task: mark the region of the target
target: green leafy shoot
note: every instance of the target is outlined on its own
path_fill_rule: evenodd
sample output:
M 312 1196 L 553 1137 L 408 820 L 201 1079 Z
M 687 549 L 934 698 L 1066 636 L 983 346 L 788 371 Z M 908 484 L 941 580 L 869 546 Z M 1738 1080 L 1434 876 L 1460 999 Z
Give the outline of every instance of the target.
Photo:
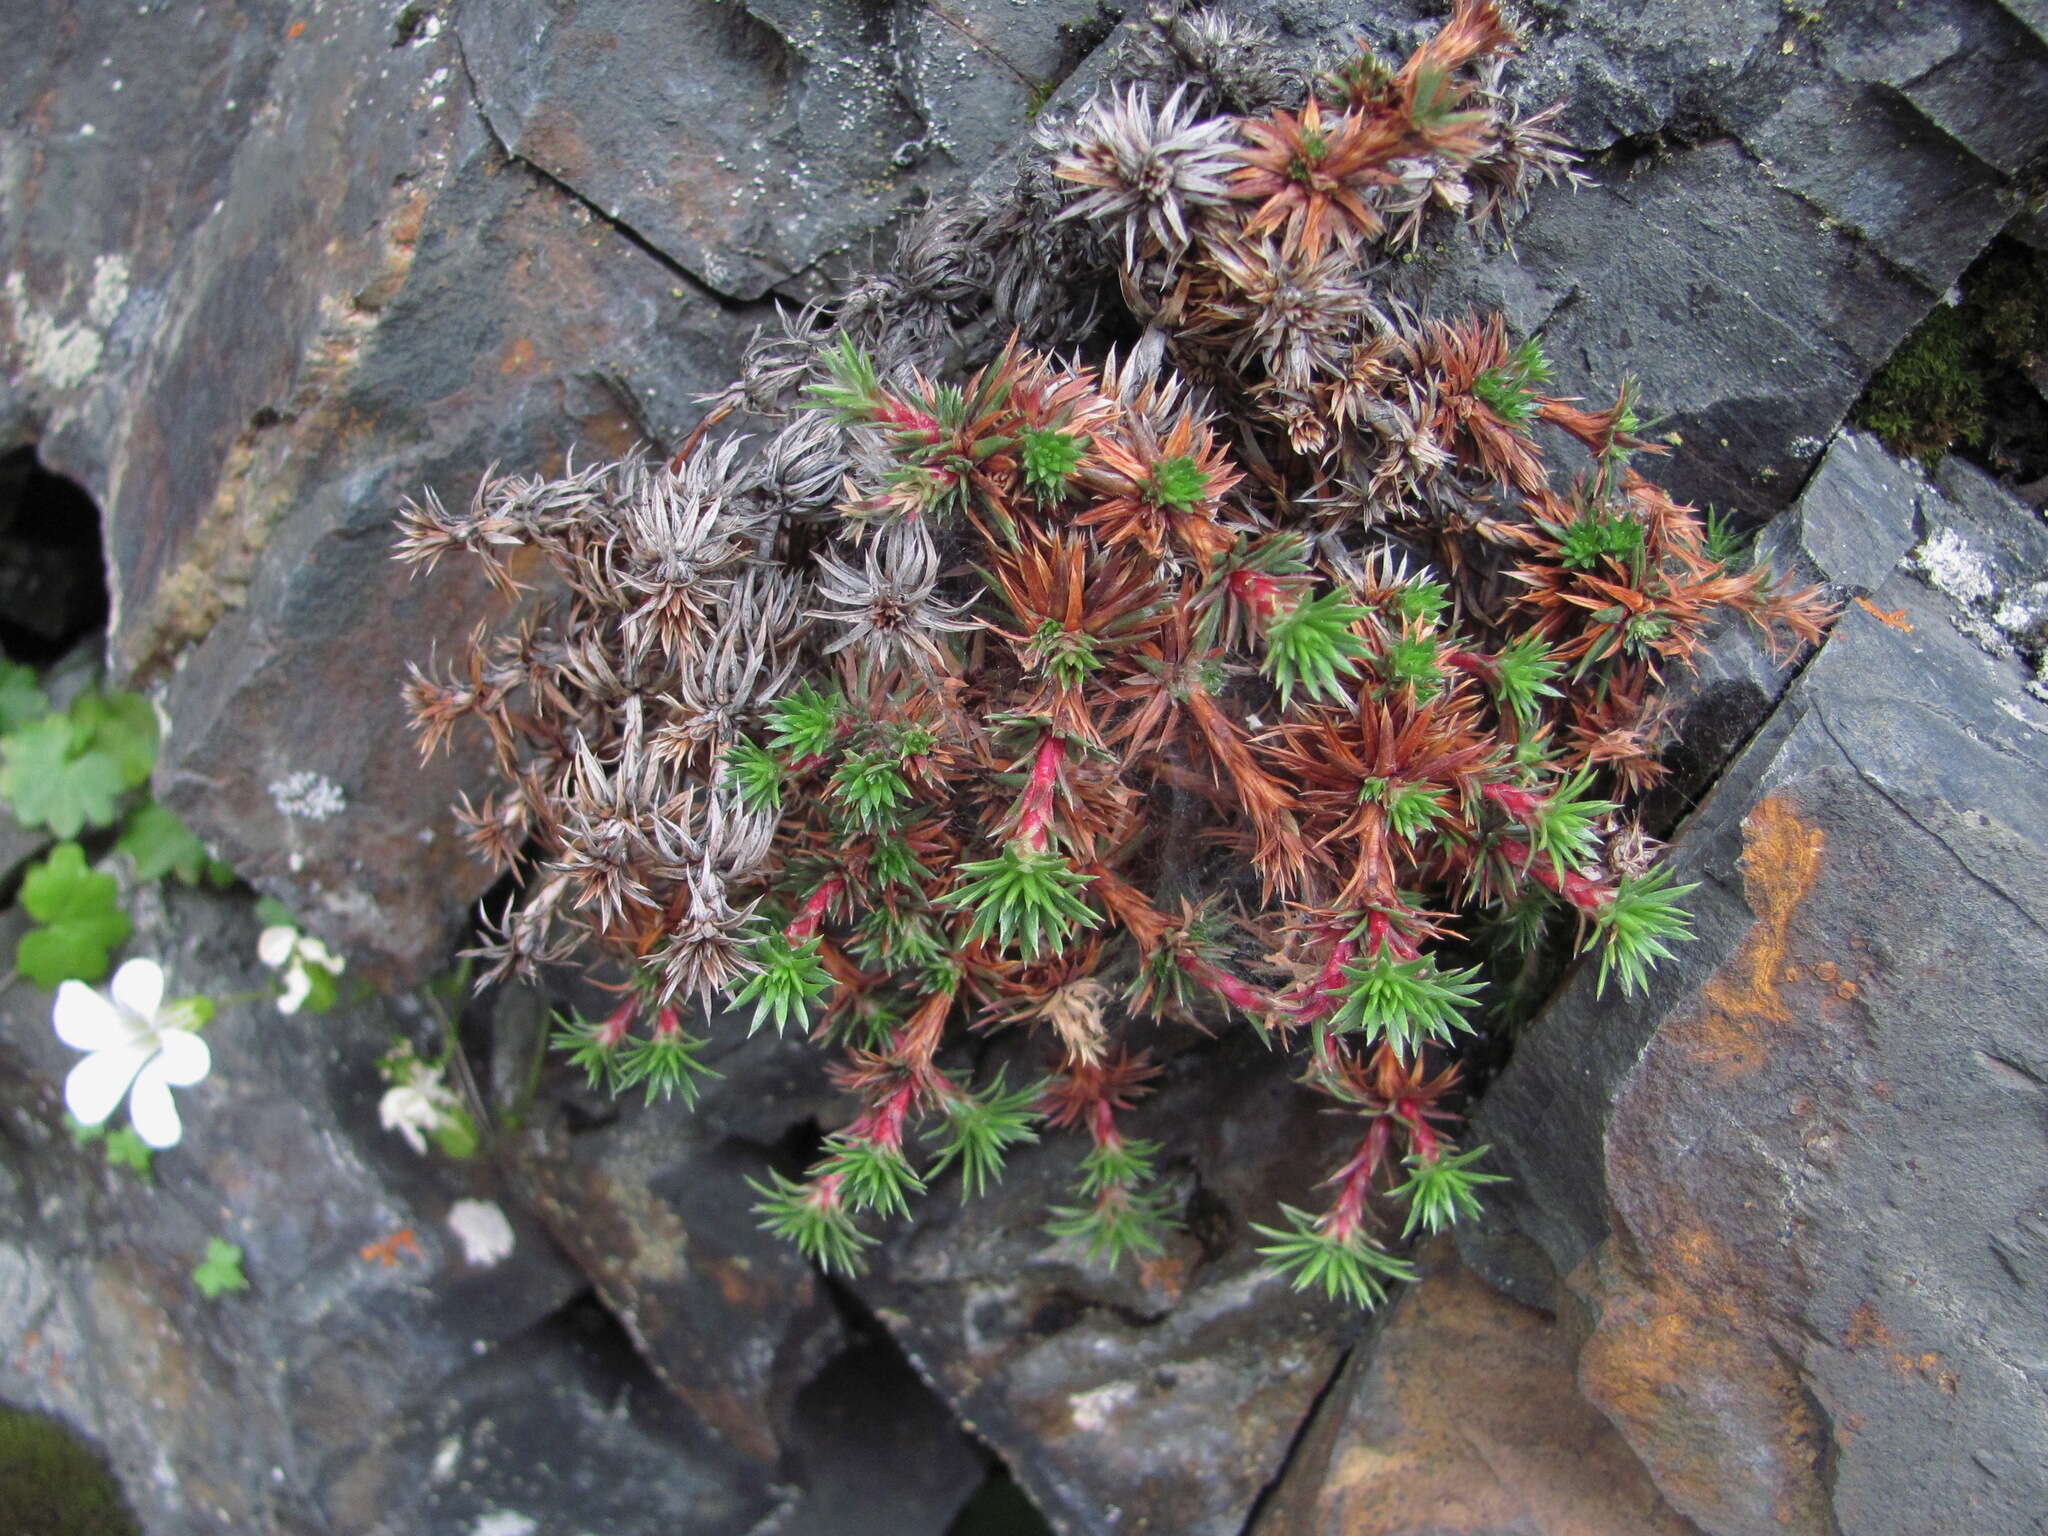
M 1352 630 L 1352 626 L 1369 617 L 1368 611 L 1332 592 L 1313 599 L 1304 598 L 1267 621 L 1263 668 L 1280 692 L 1283 707 L 1291 705 L 1294 689 L 1299 685 L 1307 696 L 1342 703 L 1346 695 L 1342 680 L 1356 676 L 1356 662 L 1369 654 L 1366 645 Z
M 1473 1167 L 1491 1148 L 1483 1146 L 1461 1153 L 1442 1152 L 1432 1160 L 1410 1155 L 1404 1162 L 1410 1173 L 1406 1181 L 1389 1191 L 1390 1198 L 1406 1203 L 1408 1209 L 1402 1236 L 1412 1236 L 1418 1229 L 1431 1235 L 1441 1231 L 1459 1219 L 1478 1215 L 1480 1206 L 1477 1190 L 1484 1185 L 1505 1182 L 1503 1176 L 1476 1171 Z
M 836 344 L 820 349 L 819 358 L 829 377 L 828 381 L 813 385 L 809 392 L 808 404 L 829 412 L 843 425 L 859 424 L 871 420 L 883 401 L 877 373 L 872 361 L 849 337 L 842 335 Z
M 879 905 L 863 914 L 849 948 L 863 966 L 924 967 L 946 956 L 947 945 L 922 911 Z
M 1427 634 L 1408 632 L 1390 638 L 1378 659 L 1379 669 L 1390 689 L 1412 691 L 1420 700 L 1433 696 L 1441 682 L 1443 665 L 1440 642 Z
M 837 740 L 844 704 L 836 691 L 824 691 L 805 681 L 769 705 L 771 736 L 769 746 L 791 763 L 826 754 Z
M 1099 643 L 1094 635 L 1084 630 L 1070 629 L 1049 619 L 1041 622 L 1025 648 L 1023 659 L 1030 668 L 1047 672 L 1061 685 L 1075 687 L 1102 664 L 1097 654 Z
M 895 826 L 911 794 L 896 754 L 885 749 L 853 753 L 844 760 L 833 776 L 830 793 L 833 800 L 847 811 L 863 831 L 870 831 Z
M 709 1042 L 707 1038 L 692 1036 L 679 1028 L 659 1029 L 649 1039 L 624 1042 L 618 1057 L 617 1084 L 619 1092 L 643 1086 L 648 1104 L 680 1097 L 686 1107 L 694 1105 L 705 1079 L 721 1076 L 699 1059 L 699 1054 Z
M 781 795 L 784 767 L 775 755 L 752 740 L 743 737 L 733 742 L 723 759 L 725 775 L 734 788 L 743 807 L 753 813 L 779 812 L 781 806 Z
M 1673 956 L 1670 944 L 1694 938 L 1690 919 L 1680 900 L 1696 888 L 1696 882 L 1674 887 L 1669 866 L 1617 881 L 1613 897 L 1593 915 L 1594 937 L 1602 945 L 1595 996 L 1603 995 L 1610 974 L 1618 975 L 1625 996 L 1645 990 L 1649 965 Z
M 1387 1040 L 1402 1058 L 1412 1060 L 1423 1042 L 1447 1044 L 1457 1032 L 1473 1030 L 1464 1013 L 1474 1006 L 1481 987 L 1477 966 L 1447 973 L 1439 970 L 1432 955 L 1402 960 L 1385 944 L 1371 958 L 1343 967 L 1344 985 L 1327 1027 L 1344 1033 L 1361 1032 L 1369 1046 Z
M 821 941 L 814 936 L 794 945 L 781 932 L 770 932 L 752 944 L 749 955 L 757 969 L 742 982 L 731 998 L 736 1007 L 753 1006 L 754 1014 L 749 1026 L 750 1034 L 770 1022 L 780 1036 L 792 1020 L 801 1025 L 808 1023 L 809 1007 L 832 986 L 832 977 L 821 961 Z
M 1414 576 L 1398 584 L 1391 592 L 1388 601 L 1397 620 L 1412 626 L 1426 627 L 1437 623 L 1449 609 L 1448 588 L 1442 583 Z
M 979 1095 L 965 1089 L 941 1104 L 941 1125 L 929 1133 L 937 1144 L 930 1172 L 934 1178 L 957 1162 L 961 1173 L 962 1201 L 978 1197 L 1000 1176 L 1005 1155 L 1011 1147 L 1036 1141 L 1034 1108 L 1043 1086 L 1035 1081 L 1015 1090 L 1007 1090 L 1002 1071 Z
M 573 1010 L 556 1018 L 550 1045 L 566 1055 L 571 1066 L 584 1071 L 590 1089 L 616 1093 L 620 1089 L 621 1053 L 630 1042 L 629 1037 L 612 1038 L 604 1022 L 587 1020 Z
M 1057 502 L 1065 496 L 1069 482 L 1081 463 L 1089 446 L 1089 440 L 1084 434 L 1026 428 L 1022 433 L 1020 458 L 1027 486 L 1041 502 Z
M 206 1299 L 213 1302 L 229 1292 L 241 1292 L 249 1289 L 249 1283 L 242 1269 L 243 1252 L 241 1248 L 220 1238 L 208 1239 L 204 1257 L 191 1273 L 192 1281 Z
M 38 682 L 35 671 L 26 665 L 0 659 L 0 734 L 11 732 L 49 712 L 49 702 Z
M 1141 959 L 1139 970 L 1126 993 L 1126 1005 L 1157 1019 L 1171 1012 L 1186 1015 L 1206 991 L 1180 962 L 1187 957 L 1221 969 L 1231 956 L 1230 924 L 1204 903 L 1175 931 L 1168 934 Z
M 128 917 L 118 908 L 115 878 L 89 870 L 79 844 L 68 842 L 57 845 L 45 860 L 31 867 L 22 882 L 20 902 L 36 924 L 17 943 L 16 964 L 20 972 L 47 989 L 69 979 L 95 983 L 107 974 L 110 950 L 126 940 L 131 929 Z
M 762 1228 L 793 1245 L 809 1260 L 829 1272 L 853 1277 L 865 1267 L 861 1251 L 876 1241 L 857 1227 L 852 1212 L 836 1196 L 836 1186 L 801 1183 L 771 1170 L 767 1182 L 748 1180 L 749 1187 L 761 1198 L 751 1209 L 762 1218 Z
M 1330 1298 L 1361 1308 L 1372 1308 L 1385 1300 L 1387 1283 L 1414 1280 L 1413 1266 L 1385 1251 L 1356 1226 L 1339 1235 L 1326 1231 L 1312 1214 L 1284 1204 L 1280 1208 L 1287 1225 L 1284 1229 L 1255 1225 L 1253 1230 L 1270 1241 L 1258 1250 L 1276 1272 L 1288 1278 L 1296 1290 L 1319 1288 Z
M 1599 819 L 1617 809 L 1613 803 L 1590 793 L 1594 770 L 1585 766 L 1558 784 L 1521 819 L 1531 846 L 1549 858 L 1558 871 L 1571 872 L 1583 868 L 1596 853 L 1596 827 Z
M 1181 512 L 1193 511 L 1208 494 L 1209 478 L 1193 458 L 1186 454 L 1161 459 L 1154 465 L 1146 486 L 1147 496 L 1153 505 Z
M 1082 1160 L 1079 1192 L 1088 1204 L 1053 1208 L 1045 1230 L 1054 1237 L 1082 1241 L 1090 1258 L 1117 1264 L 1130 1257 L 1155 1255 L 1162 1251 L 1166 1234 L 1180 1225 L 1171 1215 L 1171 1197 L 1164 1191 L 1144 1191 L 1139 1187 L 1151 1178 L 1155 1144 L 1138 1140 L 1122 1140 L 1094 1147 Z
M 884 834 L 875 839 L 870 850 L 868 861 L 870 880 L 877 891 L 893 888 L 911 889 L 919 885 L 930 873 L 918 860 L 907 842 L 898 835 Z
M 1633 570 L 1644 549 L 1645 529 L 1634 517 L 1619 513 L 1587 511 L 1566 526 L 1544 525 L 1558 541 L 1560 562 L 1574 570 L 1592 571 L 1608 560 Z
M 114 850 L 129 857 L 137 879 L 146 883 L 174 874 L 187 886 L 197 886 L 208 874 L 212 863 L 203 844 L 175 814 L 151 800 L 131 811 Z
M 1740 572 L 1750 564 L 1752 537 L 1734 526 L 1731 520 L 1709 506 L 1704 515 L 1703 543 L 1706 557 L 1730 573 Z
M 1388 826 L 1397 836 L 1412 842 L 1426 833 L 1446 814 L 1442 791 L 1429 785 L 1416 783 L 1394 783 L 1379 777 L 1366 779 L 1361 787 L 1360 800 L 1380 804 L 1385 811 Z
M 1504 363 L 1479 374 L 1473 381 L 1472 392 L 1499 418 L 1517 431 L 1526 433 L 1533 427 L 1541 391 L 1552 381 L 1552 369 L 1534 338 L 1519 343 Z
M 1560 691 L 1551 684 L 1561 669 L 1542 640 L 1532 633 L 1512 642 L 1495 655 L 1492 685 L 1501 709 L 1512 713 L 1525 728 L 1535 721 L 1543 699 L 1561 697 Z
M 840 1133 L 826 1139 L 827 1158 L 816 1171 L 818 1177 L 838 1179 L 846 1206 L 856 1211 L 878 1210 L 885 1218 L 907 1216 L 910 1198 L 924 1194 L 926 1182 L 912 1167 L 900 1146 L 886 1146 L 866 1138 L 859 1139 Z
M 1013 841 L 995 858 L 959 864 L 956 871 L 967 881 L 941 899 L 945 904 L 971 910 L 970 938 L 994 938 L 1003 948 L 1016 948 L 1026 957 L 1036 957 L 1063 945 L 1077 927 L 1098 927 L 1101 918 L 1075 893 L 1090 881 L 1050 850 L 1030 850 Z

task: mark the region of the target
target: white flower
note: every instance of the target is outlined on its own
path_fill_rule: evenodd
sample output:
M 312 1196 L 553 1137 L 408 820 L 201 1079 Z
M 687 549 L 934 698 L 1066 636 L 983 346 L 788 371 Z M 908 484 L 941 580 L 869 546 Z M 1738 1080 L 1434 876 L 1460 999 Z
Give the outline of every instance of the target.
M 500 1206 L 494 1202 L 464 1198 L 452 1205 L 446 1223 L 463 1245 L 466 1260 L 471 1266 L 492 1267 L 511 1254 L 515 1245 L 512 1227 Z
M 379 1100 L 379 1119 L 385 1129 L 399 1131 L 417 1153 L 424 1155 L 427 1149 L 426 1136 L 450 1126 L 458 1103 L 455 1093 L 442 1082 L 442 1069 L 414 1059 L 407 1064 L 405 1077 L 393 1085 Z
M 177 1145 L 183 1131 L 170 1088 L 197 1084 L 211 1069 L 210 1051 L 204 1040 L 186 1026 L 191 1016 L 181 1009 L 163 1009 L 164 973 L 155 961 L 138 957 L 117 969 L 106 997 L 79 982 L 67 980 L 58 987 L 53 1010 L 54 1031 L 66 1045 L 89 1054 L 70 1071 L 65 1084 L 65 1102 L 76 1119 L 87 1125 L 103 1124 L 126 1096 L 133 1129 L 152 1148 L 162 1149 Z
M 311 994 L 313 987 L 311 968 L 317 966 L 336 978 L 345 970 L 345 959 L 334 954 L 321 940 L 301 935 L 293 926 L 280 924 L 265 928 L 259 935 L 257 949 L 259 959 L 267 968 L 284 971 L 282 991 L 276 1002 L 279 1012 L 288 1015 L 295 1014 Z
M 297 930 L 287 925 L 274 925 L 264 929 L 257 940 L 257 953 L 262 964 L 273 970 L 281 969 L 293 959 L 298 939 Z

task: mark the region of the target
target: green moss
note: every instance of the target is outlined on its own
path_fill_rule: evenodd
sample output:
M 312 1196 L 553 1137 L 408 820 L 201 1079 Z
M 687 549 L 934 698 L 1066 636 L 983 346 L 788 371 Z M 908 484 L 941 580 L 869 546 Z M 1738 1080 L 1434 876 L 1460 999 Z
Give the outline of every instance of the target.
M 54 1420 L 35 1413 L 0 1404 L 0 1509 L 9 1513 L 8 1529 L 18 1536 L 133 1536 L 140 1531 L 107 1467 L 87 1445 Z
M 1960 306 L 1938 308 L 1904 342 L 1871 383 L 1856 413 L 1860 423 L 1878 435 L 1895 454 L 1920 458 L 1930 464 L 1958 442 L 1975 447 L 1983 439 L 1986 392 L 1973 318 Z
M 1932 463 L 1954 447 L 1994 458 L 2028 454 L 2039 434 L 2040 397 L 2027 375 L 2048 353 L 2048 256 L 2001 239 L 1963 277 L 1960 303 L 1937 306 L 1872 380 L 1854 415 L 1858 423 L 1879 435 L 1894 452 Z

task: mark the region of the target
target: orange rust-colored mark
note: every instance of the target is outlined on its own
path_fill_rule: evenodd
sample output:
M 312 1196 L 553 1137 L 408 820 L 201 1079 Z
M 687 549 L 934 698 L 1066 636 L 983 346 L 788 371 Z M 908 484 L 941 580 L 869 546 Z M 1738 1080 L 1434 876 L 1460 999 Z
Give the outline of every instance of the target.
M 286 40 L 293 40 L 303 35 L 306 30 L 306 24 L 302 21 L 292 23 L 285 34 Z
M 1889 1331 L 1870 1302 L 1864 1301 L 1854 1309 L 1843 1338 L 1843 1345 L 1853 1353 L 1872 1345 L 1881 1351 L 1889 1367 L 1901 1376 L 1917 1375 L 1933 1384 L 1946 1395 L 1955 1396 L 1960 1379 L 1937 1352 L 1910 1354 L 1896 1347 Z
M 1906 619 L 1904 607 L 1888 613 L 1880 609 L 1865 597 L 1857 596 L 1854 600 L 1862 608 L 1886 626 L 1904 633 L 1913 633 L 1913 625 Z
M 1756 1065 L 1762 1051 L 1762 1025 L 1788 1022 L 1789 1015 L 1778 990 L 1781 981 L 1798 980 L 1800 969 L 1787 963 L 1790 926 L 1796 909 L 1811 890 L 1821 870 L 1823 837 L 1819 830 L 1804 824 L 1784 799 L 1767 796 L 1743 820 L 1744 851 L 1739 861 L 1746 899 L 1758 919 L 1735 956 L 1701 989 L 1707 1012 L 1701 1022 L 1704 1042 L 1716 1058 L 1741 1071 Z
M 402 1252 L 418 1256 L 420 1252 L 413 1229 L 407 1226 L 364 1246 L 359 1251 L 359 1258 L 365 1262 L 374 1262 L 387 1269 L 395 1267 Z

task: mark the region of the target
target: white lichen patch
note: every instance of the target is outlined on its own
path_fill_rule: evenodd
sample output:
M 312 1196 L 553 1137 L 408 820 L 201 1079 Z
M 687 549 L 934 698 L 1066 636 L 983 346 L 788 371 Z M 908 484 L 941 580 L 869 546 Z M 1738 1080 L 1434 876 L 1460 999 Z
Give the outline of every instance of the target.
M 301 770 L 289 774 L 269 784 L 268 791 L 279 813 L 289 818 L 323 821 L 343 811 L 346 806 L 346 797 L 342 787 L 322 774 Z
M 111 325 L 128 299 L 130 288 L 130 267 L 127 257 L 119 252 L 95 257 L 94 272 L 87 300 L 87 315 L 93 325 L 103 329 Z
M 1086 1432 L 1099 1432 L 1109 1427 L 1116 1414 L 1136 1399 L 1137 1386 L 1130 1382 L 1117 1382 L 1069 1397 L 1069 1414 L 1075 1427 Z
M 533 1536 L 540 1526 L 534 1517 L 519 1512 L 504 1510 L 492 1510 L 483 1514 L 472 1528 L 470 1536 Z
M 1908 556 L 1909 561 L 1935 589 L 1966 606 L 1989 601 L 1995 593 L 1996 584 L 1989 561 L 1952 528 L 1939 527 Z
M 1 292 L 13 314 L 15 340 L 24 370 L 30 377 L 61 390 L 80 385 L 96 371 L 104 354 L 104 337 L 88 319 L 60 322 L 29 299 L 21 272 L 9 272 Z

